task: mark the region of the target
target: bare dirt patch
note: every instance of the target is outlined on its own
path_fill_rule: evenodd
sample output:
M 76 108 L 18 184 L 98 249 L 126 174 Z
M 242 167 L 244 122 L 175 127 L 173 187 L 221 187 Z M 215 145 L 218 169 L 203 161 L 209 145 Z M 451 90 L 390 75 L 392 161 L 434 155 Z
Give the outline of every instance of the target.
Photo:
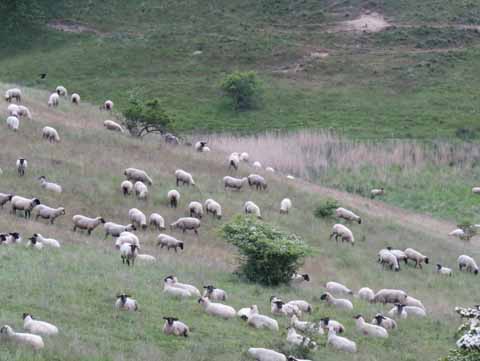
M 48 27 L 55 30 L 60 31 L 72 33 L 89 33 L 97 35 L 106 35 L 101 32 L 87 25 L 72 21 L 62 20 L 55 20 L 48 23 L 47 26 Z
M 379 32 L 385 29 L 391 25 L 391 24 L 384 19 L 383 15 L 373 12 L 372 13 L 360 15 L 357 19 L 339 22 L 334 28 L 333 31 L 358 32 Z

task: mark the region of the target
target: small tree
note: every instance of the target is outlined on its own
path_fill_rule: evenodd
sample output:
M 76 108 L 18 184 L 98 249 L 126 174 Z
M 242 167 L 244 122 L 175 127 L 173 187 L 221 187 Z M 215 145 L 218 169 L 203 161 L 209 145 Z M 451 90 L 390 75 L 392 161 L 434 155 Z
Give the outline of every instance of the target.
M 145 101 L 140 100 L 138 96 L 132 95 L 129 100 L 129 106 L 124 112 L 126 127 L 132 135 L 141 137 L 149 133 L 154 133 L 154 132 L 162 134 L 172 125 L 172 118 L 162 107 L 158 99 L 153 99 Z
M 305 257 L 311 253 L 311 249 L 302 239 L 295 235 L 282 232 L 265 223 L 261 223 L 249 217 L 239 216 L 222 228 L 223 235 L 229 243 L 233 244 L 239 249 L 241 266 L 240 265 L 239 273 L 245 276 L 248 280 L 271 286 L 289 282 L 292 276 L 303 263 Z
M 465 221 L 462 223 L 456 226 L 464 231 L 464 235 L 459 238 L 463 240 L 465 241 L 469 241 L 474 237 L 477 235 L 477 229 L 473 223 L 469 221 Z
M 224 94 L 232 99 L 233 106 L 236 111 L 239 111 L 251 109 L 254 104 L 255 98 L 260 93 L 260 83 L 255 72 L 251 71 L 245 72 L 235 71 L 224 78 L 220 86 Z
M 328 218 L 333 217 L 334 213 L 334 212 L 339 206 L 338 202 L 336 200 L 330 199 L 326 199 L 328 200 L 322 202 L 316 207 L 314 211 L 314 215 L 318 218 Z

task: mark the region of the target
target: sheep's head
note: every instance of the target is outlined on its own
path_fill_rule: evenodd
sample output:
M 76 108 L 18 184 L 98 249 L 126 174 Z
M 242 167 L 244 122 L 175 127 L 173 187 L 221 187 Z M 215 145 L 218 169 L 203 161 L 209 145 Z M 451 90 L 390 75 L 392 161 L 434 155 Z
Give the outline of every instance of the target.
M 381 325 L 380 324 L 383 322 L 381 321 L 386 319 L 386 317 L 381 314 L 376 314 L 374 318 L 375 320 L 376 318 L 377 324 Z
M 13 331 L 11 327 L 7 325 L 4 325 L 4 326 L 0 328 L 0 334 L 3 335 L 7 335 L 13 333 Z
M 175 281 L 175 280 L 173 275 L 170 275 L 166 277 L 165 276 L 164 281 L 166 283 L 174 283 Z
M 282 309 L 282 308 L 285 303 L 283 301 L 279 300 L 278 301 L 274 301 L 272 302 L 276 305 L 277 309 Z
M 303 274 L 302 276 L 305 281 L 309 282 L 310 280 L 310 278 L 308 274 Z
M 66 213 L 65 208 L 61 207 L 59 209 L 61 215 L 65 215 Z
M 39 205 L 41 204 L 40 200 L 38 198 L 34 198 L 32 201 L 32 205 L 34 206 Z
M 212 285 L 209 285 L 202 287 L 207 290 L 207 294 L 211 294 L 214 290 L 216 288 Z
M 427 256 L 425 259 L 425 263 L 428 264 L 429 264 L 429 259 Z
M 131 224 L 130 224 L 128 228 L 129 228 L 134 231 L 138 230 L 137 229 L 135 225 Z
M 298 361 L 298 359 L 293 356 L 288 356 L 287 361 Z
M 442 266 L 441 264 L 436 264 L 437 270 L 439 270 L 443 267 Z
M 98 219 L 100 223 L 104 223 L 102 224 L 106 223 L 105 219 L 103 217 L 99 217 L 99 219 Z
M 181 250 L 184 250 L 184 243 L 182 240 L 180 243 L 179 241 L 179 246 Z
M 402 312 L 404 307 L 406 306 L 404 304 L 396 303 L 395 306 L 397 307 L 397 311 L 400 312 Z
M 43 176 L 38 177 L 38 181 L 39 179 L 42 183 L 42 181 L 46 181 L 46 177 L 42 175 Z
M 22 318 L 24 321 L 29 315 L 32 319 L 33 317 L 31 314 L 27 313 L 23 313 Z
M 202 297 L 198 299 L 198 303 L 203 305 L 204 304 L 208 303 L 209 301 L 208 297 Z
M 174 325 L 172 324 L 176 321 L 178 321 L 178 319 L 174 317 L 163 317 L 163 319 L 167 321 L 168 325 L 171 325 L 169 326 Z
M 475 275 L 477 275 L 479 271 L 478 270 L 477 268 L 474 272 Z
M 361 318 L 363 318 L 361 314 L 359 314 L 353 317 L 353 318 L 357 320 Z
M 7 241 L 6 240 L 6 235 L 4 234 L 0 234 L 0 243 L 3 242 Z
M 132 297 L 130 295 L 126 294 L 119 294 L 118 296 L 117 294 L 117 299 L 120 299 L 122 304 L 125 304 L 127 300 L 128 297 Z
M 139 248 L 137 245 L 133 244 L 131 244 L 130 247 L 133 254 L 136 250 L 140 249 Z
M 329 297 L 330 296 L 326 293 L 325 293 L 320 296 L 320 300 L 327 300 Z

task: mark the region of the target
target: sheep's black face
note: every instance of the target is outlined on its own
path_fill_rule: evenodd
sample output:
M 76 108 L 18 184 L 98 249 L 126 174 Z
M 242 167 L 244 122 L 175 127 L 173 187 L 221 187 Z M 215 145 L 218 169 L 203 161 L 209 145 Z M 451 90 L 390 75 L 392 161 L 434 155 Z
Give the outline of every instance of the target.
M 357 315 L 352 318 L 357 319 L 358 319 L 362 317 L 362 315 L 358 314 L 360 315 Z
M 303 279 L 308 282 L 310 281 L 310 278 L 308 274 L 304 274 L 303 276 L 302 274 Z
M 197 302 L 200 304 L 203 304 L 204 300 L 201 298 L 199 298 Z
M 281 309 L 284 303 L 283 301 L 276 301 L 274 302 L 278 309 Z
M 134 232 L 135 231 L 137 230 L 135 225 L 132 225 L 131 228 Z
M 19 233 L 17 232 L 11 232 L 13 233 L 8 233 L 15 239 L 19 239 L 20 237 Z
M 475 270 L 474 273 L 476 276 L 478 274 L 478 270 Z
M 35 205 L 40 205 L 41 203 L 39 199 L 35 198 L 35 200 L 34 198 L 32 203 L 35 207 Z
M 438 270 L 439 270 L 443 267 L 439 264 L 436 265 L 437 269 Z
M 29 316 L 32 316 L 28 313 L 23 313 L 22 318 L 23 319 L 24 319 Z
M 183 250 L 184 250 L 184 243 L 183 242 L 179 244 L 180 249 Z
M 100 222 L 102 223 L 106 223 L 105 219 L 104 218 L 100 218 Z
M 428 264 L 429 264 L 429 258 L 425 258 L 425 263 Z
M 2 234 L 1 236 L 0 234 L 0 242 L 5 242 L 6 240 L 6 236 Z
M 322 294 L 320 298 L 321 300 L 325 300 L 327 298 L 327 294 Z

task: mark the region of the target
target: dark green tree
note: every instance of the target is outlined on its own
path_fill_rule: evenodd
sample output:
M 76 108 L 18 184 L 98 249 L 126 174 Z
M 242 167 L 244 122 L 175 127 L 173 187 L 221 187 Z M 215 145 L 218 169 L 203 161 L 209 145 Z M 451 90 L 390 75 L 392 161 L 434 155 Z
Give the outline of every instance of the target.
M 132 135 L 140 137 L 150 133 L 158 133 L 163 134 L 172 126 L 173 120 L 171 115 L 169 115 L 161 105 L 159 99 L 154 99 L 143 101 L 136 95 L 130 97 L 128 106 L 124 113 L 126 127 Z
M 233 106 L 236 111 L 240 111 L 247 110 L 252 108 L 260 92 L 260 83 L 255 72 L 251 71 L 243 72 L 235 71 L 224 78 L 220 85 L 222 92 L 232 100 Z

